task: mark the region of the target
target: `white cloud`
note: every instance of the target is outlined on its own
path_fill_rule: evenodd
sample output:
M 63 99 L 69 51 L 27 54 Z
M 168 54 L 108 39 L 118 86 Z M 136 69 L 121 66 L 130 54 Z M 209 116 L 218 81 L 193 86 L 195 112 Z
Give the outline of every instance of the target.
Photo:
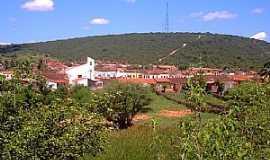
M 0 41 L 0 45 L 11 45 L 11 43 L 1 42 Z
M 228 11 L 216 11 L 214 12 L 210 12 L 206 14 L 202 17 L 204 21 L 210 21 L 222 19 L 232 19 L 236 17 L 237 17 L 237 15 Z
M 265 32 L 260 32 L 250 37 L 251 38 L 261 40 L 266 40 L 267 36 L 267 33 Z
M 90 24 L 95 25 L 105 25 L 110 23 L 110 20 L 103 18 L 95 18 L 91 20 Z
M 252 13 L 255 14 L 261 14 L 265 11 L 264 10 L 263 8 L 256 8 L 252 10 Z
M 203 20 L 204 21 L 208 21 L 221 20 L 225 20 L 232 19 L 237 17 L 237 14 L 229 12 L 230 11 L 214 11 L 212 12 L 206 12 L 208 13 L 200 12 L 196 12 L 191 14 L 190 16 L 194 18 L 199 18 Z
M 30 0 L 28 1 L 21 6 L 22 8 L 27 10 L 30 11 L 50 11 L 54 10 L 54 4 L 53 0 Z

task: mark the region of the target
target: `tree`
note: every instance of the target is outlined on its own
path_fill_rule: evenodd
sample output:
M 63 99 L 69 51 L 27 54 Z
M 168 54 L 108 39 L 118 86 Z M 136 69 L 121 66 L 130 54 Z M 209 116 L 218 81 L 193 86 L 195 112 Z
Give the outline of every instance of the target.
M 147 94 L 149 93 L 149 88 L 140 85 L 134 84 L 121 84 L 117 83 L 112 85 L 106 89 L 106 93 L 104 95 L 108 110 L 104 114 L 104 115 L 108 120 L 113 122 L 114 123 L 116 127 L 121 129 L 126 128 L 132 125 L 132 120 L 135 115 L 139 112 L 143 110 L 145 106 L 149 104 L 150 100 L 150 99 Z
M 21 79 L 29 79 L 28 74 L 22 74 L 23 78 L 17 74 L 18 78 L 8 81 L 1 79 L 0 86 L 0 159 L 23 159 L 21 160 L 36 159 L 44 160 L 49 159 L 66 159 L 71 160 L 80 158 L 86 154 L 94 156 L 103 151 L 106 140 L 106 129 L 101 116 L 95 113 L 87 111 L 87 108 L 83 107 L 75 100 L 70 98 L 70 94 L 66 93 L 66 96 L 59 96 L 58 92 L 51 91 L 45 94 L 33 85 L 37 81 L 30 81 L 26 84 L 21 84 Z M 19 71 L 16 73 L 26 73 L 29 71 L 25 70 L 26 71 Z
M 263 79 L 265 81 L 269 81 L 270 79 L 270 62 L 269 62 L 265 64 L 263 70 L 262 68 L 259 74 Z
M 185 88 L 186 89 L 186 93 L 187 99 L 195 104 L 197 106 L 193 106 L 196 108 L 191 108 L 195 111 L 202 111 L 203 107 L 204 109 L 206 105 L 205 101 L 206 89 L 206 83 L 203 76 L 199 75 L 196 76 L 188 79 L 187 84 Z

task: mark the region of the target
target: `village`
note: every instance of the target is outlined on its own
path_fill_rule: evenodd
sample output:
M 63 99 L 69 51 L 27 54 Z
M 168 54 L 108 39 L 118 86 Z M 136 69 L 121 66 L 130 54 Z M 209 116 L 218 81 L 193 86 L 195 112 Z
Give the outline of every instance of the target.
M 240 71 L 230 72 L 215 68 L 193 67 L 188 68 L 185 70 L 179 70 L 175 65 L 151 65 L 151 69 L 145 69 L 141 65 L 133 66 L 135 65 L 116 63 L 111 63 L 95 60 L 87 56 L 82 63 L 67 64 L 53 59 L 47 59 L 43 61 L 46 68 L 41 72 L 47 82 L 47 87 L 51 89 L 56 89 L 62 86 L 68 86 L 66 85 L 75 86 L 80 85 L 88 88 L 92 90 L 101 89 L 108 83 L 112 81 L 118 81 L 122 83 L 133 83 L 151 86 L 158 92 L 169 92 L 173 93 L 180 92 L 185 84 L 186 84 L 188 79 L 197 75 L 202 75 L 207 84 L 207 90 L 211 93 L 221 95 L 229 89 L 243 82 L 259 79 L 255 71 L 247 71 L 249 72 Z M 7 80 L 12 78 L 13 74 L 13 70 L 5 70 L 3 67 L 0 72 L 0 75 L 4 76 Z M 220 88 L 223 83 L 222 90 Z

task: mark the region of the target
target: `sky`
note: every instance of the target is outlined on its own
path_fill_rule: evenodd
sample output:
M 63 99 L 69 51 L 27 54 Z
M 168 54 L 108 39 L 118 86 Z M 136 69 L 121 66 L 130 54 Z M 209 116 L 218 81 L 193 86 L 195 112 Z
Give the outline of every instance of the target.
M 169 32 L 206 32 L 236 35 L 265 40 L 270 42 L 270 0 L 4 0 L 0 4 L 0 44 L 19 43 L 29 43 L 88 36 L 114 34 L 156 32 L 163 32 L 166 21 L 166 2 L 169 2 Z

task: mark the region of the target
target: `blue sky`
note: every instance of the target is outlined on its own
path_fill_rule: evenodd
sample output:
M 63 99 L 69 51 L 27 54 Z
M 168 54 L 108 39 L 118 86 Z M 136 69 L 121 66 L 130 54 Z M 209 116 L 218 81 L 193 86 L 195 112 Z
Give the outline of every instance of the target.
M 130 33 L 139 32 L 158 32 L 163 31 L 165 20 L 165 11 L 166 1 L 169 1 L 170 29 L 171 32 L 209 32 L 225 34 L 230 34 L 250 37 L 258 33 L 254 38 L 264 39 L 270 41 L 269 35 L 270 35 L 270 0 L 6 0 L 0 3 L 0 43 L 26 43 L 86 36 L 110 34 Z

